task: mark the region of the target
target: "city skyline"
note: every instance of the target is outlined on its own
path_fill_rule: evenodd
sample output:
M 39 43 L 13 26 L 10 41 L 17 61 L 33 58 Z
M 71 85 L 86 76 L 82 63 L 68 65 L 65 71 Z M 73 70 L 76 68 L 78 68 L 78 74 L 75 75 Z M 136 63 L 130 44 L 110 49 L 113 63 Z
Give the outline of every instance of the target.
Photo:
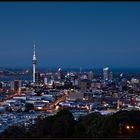
M 140 18 L 140 2 L 0 2 L 0 16 L 1 20 L 0 33 L 1 37 L 0 42 L 1 49 L 0 54 L 0 61 L 1 67 L 32 67 L 32 58 L 33 42 L 36 41 L 36 53 L 38 61 L 37 68 L 41 67 L 46 68 L 56 67 L 73 68 L 101 68 L 105 67 L 118 68 L 140 68 L 139 56 L 140 50 L 140 42 L 138 37 L 140 32 L 140 26 L 139 28 Z

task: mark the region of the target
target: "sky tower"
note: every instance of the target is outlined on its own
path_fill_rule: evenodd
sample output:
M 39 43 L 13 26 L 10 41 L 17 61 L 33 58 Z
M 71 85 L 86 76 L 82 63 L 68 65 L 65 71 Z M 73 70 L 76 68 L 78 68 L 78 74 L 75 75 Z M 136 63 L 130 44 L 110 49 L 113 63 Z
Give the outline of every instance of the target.
M 36 58 L 35 51 L 35 44 L 34 44 L 33 57 L 32 61 L 33 65 L 33 83 L 35 83 L 35 68 L 37 60 Z

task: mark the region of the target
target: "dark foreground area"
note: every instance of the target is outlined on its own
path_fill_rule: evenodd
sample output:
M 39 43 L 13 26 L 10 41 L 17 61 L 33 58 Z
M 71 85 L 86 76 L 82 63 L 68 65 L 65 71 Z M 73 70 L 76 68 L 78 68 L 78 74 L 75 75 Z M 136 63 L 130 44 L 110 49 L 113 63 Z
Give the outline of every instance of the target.
M 12 126 L 0 135 L 0 138 L 140 138 L 140 111 L 120 111 L 112 115 L 107 116 L 96 113 L 93 113 L 86 116 L 80 117 L 79 120 L 75 121 L 73 116 L 72 113 L 67 110 L 60 110 L 56 115 L 44 118 L 38 118 L 35 124 L 29 127 L 20 126 Z

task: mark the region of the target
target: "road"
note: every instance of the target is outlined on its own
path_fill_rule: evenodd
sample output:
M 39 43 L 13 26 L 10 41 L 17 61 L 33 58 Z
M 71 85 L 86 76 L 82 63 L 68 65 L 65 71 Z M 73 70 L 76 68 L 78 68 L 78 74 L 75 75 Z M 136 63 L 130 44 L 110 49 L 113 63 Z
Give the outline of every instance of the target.
M 66 100 L 67 94 L 64 93 L 61 97 L 58 97 L 58 99 L 44 107 L 43 108 L 42 110 L 44 111 L 53 112 L 57 109 L 55 107 L 61 102 Z
M 55 107 L 61 102 L 66 100 L 67 95 L 64 91 L 61 96 L 53 102 L 50 103 L 43 107 L 43 109 L 36 109 L 34 110 L 42 111 L 46 111 L 51 112 L 55 111 L 56 108 Z M 6 99 L 6 100 L 0 102 L 0 106 L 1 105 L 7 100 L 12 99 L 12 98 L 20 95 L 19 92 L 15 92 L 14 94 L 9 95 Z

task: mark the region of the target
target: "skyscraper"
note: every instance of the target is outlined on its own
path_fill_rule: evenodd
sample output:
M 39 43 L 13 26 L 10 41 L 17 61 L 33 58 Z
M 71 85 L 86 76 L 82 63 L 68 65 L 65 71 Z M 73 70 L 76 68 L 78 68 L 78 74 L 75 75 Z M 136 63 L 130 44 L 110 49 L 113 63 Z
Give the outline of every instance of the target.
M 103 74 L 104 80 L 108 80 L 109 78 L 109 68 L 107 67 L 105 68 L 103 68 Z
M 35 51 L 35 43 L 34 46 L 33 57 L 32 61 L 33 65 L 33 83 L 35 83 L 35 68 L 37 60 L 36 58 Z
M 15 80 L 11 82 L 11 89 L 16 92 L 17 91 L 19 91 L 21 87 L 21 80 Z
M 111 71 L 109 74 L 109 80 L 112 81 L 113 79 L 113 73 Z
M 93 80 L 93 72 L 91 71 L 89 72 L 88 73 L 88 78 L 89 80 Z
M 60 67 L 58 70 L 58 79 L 61 79 L 59 80 L 64 79 L 64 74 L 62 69 Z
M 35 83 L 39 84 L 41 81 L 41 77 L 39 72 L 35 72 Z

